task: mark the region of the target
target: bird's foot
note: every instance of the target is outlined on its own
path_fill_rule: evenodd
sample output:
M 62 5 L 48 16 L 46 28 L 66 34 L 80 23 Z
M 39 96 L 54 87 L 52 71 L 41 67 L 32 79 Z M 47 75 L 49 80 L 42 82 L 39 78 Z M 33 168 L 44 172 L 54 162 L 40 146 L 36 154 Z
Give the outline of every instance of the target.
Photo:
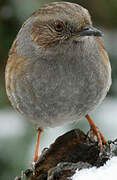
M 42 132 L 42 129 L 38 128 L 40 129 L 37 129 L 37 137 L 36 142 L 35 151 L 33 157 L 33 161 L 34 163 L 37 162 L 37 161 L 39 157 L 38 156 L 39 148 L 39 144 L 40 136 Z
M 91 126 L 91 128 L 89 132 L 91 139 L 94 139 L 95 135 L 97 138 L 98 144 L 100 148 L 100 151 L 103 152 L 103 144 L 107 146 L 109 146 L 108 142 L 106 140 L 102 134 L 99 130 L 98 126 L 94 125 L 96 126 Z
M 91 128 L 89 132 L 90 133 L 90 137 L 94 139 L 95 135 L 97 137 L 99 148 L 100 146 L 100 151 L 103 152 L 103 144 L 107 146 L 109 146 L 108 142 L 106 140 L 102 134 L 99 130 L 98 126 L 96 126 L 96 125 L 89 116 L 89 115 L 84 116 L 86 117 L 89 123 Z

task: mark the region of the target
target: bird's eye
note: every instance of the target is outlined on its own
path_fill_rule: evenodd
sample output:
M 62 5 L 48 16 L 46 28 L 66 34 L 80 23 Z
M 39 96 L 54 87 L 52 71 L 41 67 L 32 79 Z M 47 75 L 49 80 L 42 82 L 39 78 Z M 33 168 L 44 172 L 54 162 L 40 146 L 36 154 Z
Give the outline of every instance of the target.
M 63 31 L 64 27 L 64 23 L 62 21 L 58 20 L 54 23 L 55 30 L 59 32 Z

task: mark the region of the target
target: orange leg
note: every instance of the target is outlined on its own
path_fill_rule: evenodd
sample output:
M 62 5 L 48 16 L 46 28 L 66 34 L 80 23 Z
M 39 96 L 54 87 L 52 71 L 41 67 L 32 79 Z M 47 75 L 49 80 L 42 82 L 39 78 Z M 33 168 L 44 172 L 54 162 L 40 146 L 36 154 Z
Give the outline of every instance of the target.
M 99 129 L 96 125 L 92 120 L 88 114 L 86 115 L 85 116 L 89 123 L 91 128 L 91 131 L 93 134 L 94 135 L 97 137 L 99 148 L 100 146 L 100 150 L 102 153 L 103 149 L 102 144 L 103 143 L 108 146 L 108 143 L 102 134 L 99 130 Z
M 38 160 L 38 156 L 39 146 L 39 141 L 42 130 L 40 129 L 38 129 L 37 136 L 35 149 L 33 158 L 33 162 L 36 162 Z

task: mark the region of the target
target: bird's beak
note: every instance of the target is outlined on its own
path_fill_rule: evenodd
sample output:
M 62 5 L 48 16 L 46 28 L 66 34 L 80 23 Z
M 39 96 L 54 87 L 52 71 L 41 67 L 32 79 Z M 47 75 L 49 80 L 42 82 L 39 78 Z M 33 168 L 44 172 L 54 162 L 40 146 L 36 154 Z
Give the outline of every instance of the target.
M 99 36 L 97 37 L 102 36 L 102 32 L 96 28 L 95 28 L 91 25 L 86 25 L 86 26 L 82 28 L 82 29 L 79 33 L 80 36 Z

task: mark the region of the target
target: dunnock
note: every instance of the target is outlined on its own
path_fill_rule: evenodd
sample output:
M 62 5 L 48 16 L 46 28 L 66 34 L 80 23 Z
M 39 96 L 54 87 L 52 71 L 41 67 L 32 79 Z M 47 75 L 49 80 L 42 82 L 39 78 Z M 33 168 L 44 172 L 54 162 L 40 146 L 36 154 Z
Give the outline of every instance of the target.
M 97 126 L 93 122 L 87 113 L 91 111 L 99 104 L 100 104 L 106 95 L 111 85 L 111 69 L 109 59 L 101 40 L 98 36 L 102 35 L 101 31 L 93 27 L 89 13 L 86 9 L 77 4 L 66 2 L 56 2 L 45 5 L 34 13 L 32 15 L 23 25 L 18 34 L 10 50 L 8 62 L 6 68 L 6 88 L 8 96 L 14 108 L 29 119 L 32 120 L 38 129 L 38 132 L 36 148 L 34 155 L 34 161 L 37 161 L 38 157 L 38 146 L 40 134 L 43 129 L 47 127 L 53 127 L 72 122 L 75 120 L 80 120 L 84 115 L 88 120 L 93 132 L 97 137 L 100 148 L 102 150 L 102 142 L 107 144 L 107 142 L 99 131 Z

